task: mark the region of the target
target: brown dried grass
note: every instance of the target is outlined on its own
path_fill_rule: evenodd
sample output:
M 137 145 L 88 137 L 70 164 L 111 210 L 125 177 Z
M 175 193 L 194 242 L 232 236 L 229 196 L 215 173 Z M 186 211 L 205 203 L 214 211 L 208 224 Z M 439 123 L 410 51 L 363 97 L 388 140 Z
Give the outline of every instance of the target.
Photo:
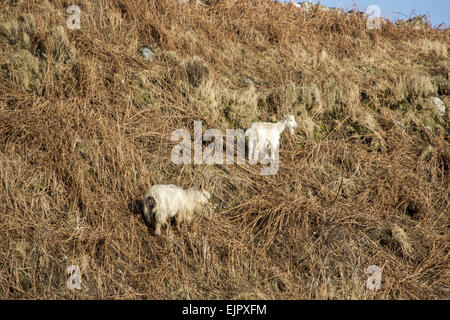
M 448 114 L 442 119 L 417 107 L 417 99 L 437 93 L 436 81 L 447 81 L 450 64 L 446 54 L 450 41 L 449 30 L 398 28 L 388 22 L 381 30 L 366 30 L 363 16 L 315 10 L 308 13 L 268 1 L 222 1 L 210 6 L 181 5 L 176 1 L 78 1 L 82 11 L 82 28 L 52 39 L 58 26 L 65 26 L 64 1 L 24 1 L 15 6 L 0 3 L 1 21 L 15 21 L 23 11 L 37 17 L 30 51 L 40 62 L 41 77 L 39 90 L 29 91 L 14 76 L 17 67 L 8 62 L 20 45 L 0 36 L 1 59 L 0 106 L 0 294 L 1 298 L 86 299 L 449 299 L 449 171 Z M 258 119 L 279 119 L 283 113 L 292 113 L 305 121 L 295 138 L 283 134 L 278 175 L 261 177 L 257 166 L 176 166 L 170 160 L 172 130 L 185 127 L 192 130 L 194 120 L 203 120 L 204 128 L 231 128 L 224 110 L 231 105 L 239 115 L 248 103 L 238 97 L 249 93 L 256 102 Z M 208 180 L 218 209 L 198 216 L 193 223 L 165 237 L 155 237 L 133 209 L 135 201 L 142 198 L 152 183 L 172 183 L 189 188 L 202 180 L 196 169 L 200 169 Z M 66 289 L 66 267 L 72 264 L 80 266 L 82 274 L 82 291 Z M 381 290 L 366 290 L 367 266 L 376 264 L 383 269 Z M 144 62 L 137 52 L 143 43 L 158 49 L 154 60 Z M 187 79 L 178 72 L 184 60 L 199 57 Z M 255 87 L 250 90 L 244 79 L 251 78 Z M 64 62 L 64 56 L 76 54 L 76 58 Z M 395 120 L 403 121 L 406 129 L 397 126 Z M 439 73 L 428 72 L 439 64 Z M 432 133 L 425 129 L 425 125 L 433 125 Z

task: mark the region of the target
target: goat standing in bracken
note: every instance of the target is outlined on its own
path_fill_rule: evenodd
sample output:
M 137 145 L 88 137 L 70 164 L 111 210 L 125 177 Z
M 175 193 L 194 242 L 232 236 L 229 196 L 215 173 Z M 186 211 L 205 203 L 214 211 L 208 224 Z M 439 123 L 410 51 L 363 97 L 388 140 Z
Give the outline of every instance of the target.
M 209 203 L 210 193 L 201 187 L 195 188 L 183 189 L 174 185 L 162 185 L 161 184 L 152 186 L 145 196 L 143 211 L 145 220 L 149 226 L 153 220 L 155 223 L 155 233 L 160 236 L 161 226 L 166 225 L 174 216 L 178 227 L 183 221 L 190 222 L 192 219 L 195 212 L 200 210 L 205 205 Z
M 298 126 L 293 115 L 287 115 L 281 120 L 275 123 L 259 122 L 252 123 L 249 129 L 245 133 L 248 139 L 249 160 L 251 164 L 256 164 L 258 159 L 265 160 L 270 157 L 274 161 L 278 153 L 280 137 L 281 134 L 287 127 L 292 135 L 294 134 L 294 129 Z M 271 153 L 269 157 L 269 145 Z

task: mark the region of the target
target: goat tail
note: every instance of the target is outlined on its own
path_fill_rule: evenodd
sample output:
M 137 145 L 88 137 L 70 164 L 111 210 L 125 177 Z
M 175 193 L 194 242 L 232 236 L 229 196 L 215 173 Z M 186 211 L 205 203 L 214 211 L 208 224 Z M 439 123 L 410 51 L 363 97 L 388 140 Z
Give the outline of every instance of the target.
M 152 208 L 154 208 L 156 204 L 156 202 L 152 196 L 148 196 L 144 198 L 143 203 L 143 214 L 144 220 L 148 226 L 151 226 L 153 218 L 152 220 L 152 217 L 154 215 L 151 214 L 152 210 Z

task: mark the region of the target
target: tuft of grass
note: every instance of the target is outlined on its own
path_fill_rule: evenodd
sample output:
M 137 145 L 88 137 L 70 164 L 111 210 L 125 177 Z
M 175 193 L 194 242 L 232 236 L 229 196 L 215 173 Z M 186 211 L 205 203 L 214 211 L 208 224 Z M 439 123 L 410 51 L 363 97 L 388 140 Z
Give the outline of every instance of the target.
M 179 72 L 182 79 L 186 79 L 192 87 L 197 88 L 205 81 L 209 78 L 210 74 L 209 69 L 204 61 L 199 56 L 195 56 L 187 59 L 180 64 Z
M 39 59 L 31 54 L 29 50 L 23 49 L 14 54 L 6 64 L 9 76 L 14 80 L 14 82 L 20 85 L 24 88 L 29 91 L 40 92 L 42 87 L 43 74 L 42 73 Z

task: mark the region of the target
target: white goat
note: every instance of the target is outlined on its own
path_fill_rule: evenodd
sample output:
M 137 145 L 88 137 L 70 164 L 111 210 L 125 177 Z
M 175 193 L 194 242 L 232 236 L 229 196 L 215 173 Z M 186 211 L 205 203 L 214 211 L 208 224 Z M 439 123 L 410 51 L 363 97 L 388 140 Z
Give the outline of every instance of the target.
M 298 126 L 293 115 L 287 115 L 279 121 L 275 123 L 259 122 L 252 123 L 249 129 L 244 133 L 248 137 L 249 161 L 255 165 L 258 159 L 260 159 L 269 157 L 268 152 L 268 147 L 270 144 L 271 153 L 270 158 L 274 161 L 279 148 L 279 142 L 281 133 L 287 128 L 289 128 L 290 134 L 294 135 L 294 129 Z M 265 154 L 262 153 L 266 150 Z
M 195 188 L 183 189 L 174 185 L 153 185 L 145 196 L 143 209 L 145 221 L 150 224 L 153 218 L 156 224 L 155 231 L 156 235 L 160 235 L 161 226 L 167 224 L 171 218 L 176 217 L 177 226 L 184 221 L 190 222 L 193 216 L 194 212 L 200 210 L 202 206 L 209 203 L 210 193 L 202 188 Z M 153 207 L 153 217 L 150 216 L 150 208 Z

